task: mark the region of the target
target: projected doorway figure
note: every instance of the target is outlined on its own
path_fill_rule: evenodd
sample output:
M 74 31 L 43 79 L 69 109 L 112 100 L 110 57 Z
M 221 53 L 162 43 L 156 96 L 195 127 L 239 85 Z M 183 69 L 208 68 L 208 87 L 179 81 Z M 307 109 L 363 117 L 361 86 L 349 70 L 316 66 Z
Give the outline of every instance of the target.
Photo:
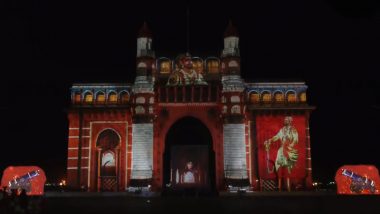
M 208 146 L 196 145 L 182 145 L 180 146 L 173 146 L 171 149 L 171 183 L 177 187 L 208 187 Z
M 163 181 L 164 186 L 178 189 L 190 187 L 206 189 L 215 189 L 215 157 L 212 145 L 212 139 L 211 134 L 206 126 L 198 119 L 191 117 L 185 117 L 175 122 L 166 134 L 164 161 L 164 177 Z

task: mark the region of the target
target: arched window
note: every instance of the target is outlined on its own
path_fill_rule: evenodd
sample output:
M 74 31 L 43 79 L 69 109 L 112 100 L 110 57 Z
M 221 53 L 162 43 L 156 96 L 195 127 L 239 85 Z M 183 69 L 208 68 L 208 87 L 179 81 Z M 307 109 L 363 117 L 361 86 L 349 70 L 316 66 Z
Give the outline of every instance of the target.
M 235 60 L 231 60 L 230 62 L 229 60 L 228 67 L 232 68 L 233 67 L 239 67 L 239 65 L 237 61 Z
M 297 100 L 295 92 L 291 91 L 287 93 L 287 102 L 290 103 L 296 103 Z
M 251 92 L 249 95 L 249 99 L 250 103 L 254 104 L 258 104 L 260 100 L 259 98 L 259 94 L 258 93 L 254 91 L 255 92 Z
M 136 106 L 135 109 L 135 113 L 138 114 L 145 114 L 145 110 L 143 106 Z
M 84 101 L 86 104 L 90 104 L 93 103 L 93 94 L 90 92 L 86 92 L 84 96 Z
M 125 104 L 129 102 L 129 94 L 126 92 L 124 91 L 120 93 L 120 97 L 122 105 L 123 104 Z
M 235 105 L 231 107 L 231 114 L 240 114 L 241 113 L 241 109 L 239 105 Z
M 111 103 L 117 103 L 118 97 L 117 99 L 117 94 L 114 92 L 110 92 L 108 95 L 108 102 Z
M 238 96 L 231 96 L 231 102 L 234 103 L 239 103 L 240 101 L 240 97 Z
M 96 96 L 96 102 L 97 104 L 101 104 L 105 103 L 105 94 L 102 92 L 98 92 Z
M 281 92 L 277 91 L 276 93 L 275 91 L 274 98 L 274 99 L 276 103 L 283 103 L 284 101 L 284 94 Z
M 200 58 L 196 58 L 192 60 L 194 70 L 198 73 L 203 74 L 203 62 Z
M 78 92 L 77 91 L 74 95 L 74 102 L 75 104 L 79 104 L 81 101 L 81 94 Z
M 302 92 L 300 95 L 300 102 L 301 102 L 305 103 L 307 100 L 306 92 Z
M 136 99 L 136 103 L 139 104 L 144 104 L 146 100 L 145 99 L 144 97 L 137 97 Z
M 167 74 L 169 74 L 171 71 L 171 64 L 170 60 L 162 60 L 160 63 L 160 73 Z
M 263 103 L 267 103 L 265 104 L 271 103 L 272 99 L 271 93 L 267 91 L 266 91 L 262 93 L 262 99 Z
M 219 61 L 215 59 L 211 59 L 207 60 L 207 72 L 210 73 L 218 73 L 219 71 Z
M 227 112 L 227 107 L 228 106 L 224 105 L 222 110 L 223 111 L 221 112 L 226 114 Z
M 144 62 L 139 62 L 137 66 L 139 68 L 147 68 L 147 64 Z
M 114 130 L 110 129 L 106 129 L 99 134 L 96 145 L 99 149 L 100 148 L 105 151 L 114 149 L 118 146 L 120 142 L 120 138 L 119 136 Z

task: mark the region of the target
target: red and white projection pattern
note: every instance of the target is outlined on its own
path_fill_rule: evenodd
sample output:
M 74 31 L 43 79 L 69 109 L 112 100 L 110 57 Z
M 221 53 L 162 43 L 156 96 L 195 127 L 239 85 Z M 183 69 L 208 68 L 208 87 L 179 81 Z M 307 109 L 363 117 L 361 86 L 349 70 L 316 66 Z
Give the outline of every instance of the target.
M 305 133 L 305 117 L 296 115 L 290 116 L 281 115 L 283 116 L 257 116 L 257 135 L 258 149 L 259 173 L 260 177 L 266 179 L 289 178 L 303 179 L 306 175 L 305 166 L 306 168 L 305 153 L 306 153 L 305 146 L 305 142 L 306 138 Z

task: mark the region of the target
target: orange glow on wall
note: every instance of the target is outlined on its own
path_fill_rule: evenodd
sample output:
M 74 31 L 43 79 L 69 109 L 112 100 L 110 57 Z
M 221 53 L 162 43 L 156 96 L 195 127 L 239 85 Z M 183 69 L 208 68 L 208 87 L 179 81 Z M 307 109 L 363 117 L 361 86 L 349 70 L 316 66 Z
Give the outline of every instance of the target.
M 255 92 L 251 92 L 253 93 L 250 93 L 249 100 L 250 98 L 250 103 L 256 104 L 259 103 L 260 99 L 259 101 L 259 94 Z
M 301 93 L 300 97 L 300 101 L 305 103 L 307 101 L 307 97 L 305 92 Z
M 96 99 L 97 103 L 104 103 L 105 101 L 105 94 L 103 93 L 98 93 L 97 98 Z
M 287 95 L 287 102 L 290 103 L 295 103 L 297 100 L 296 96 L 294 92 L 289 92 Z
M 209 60 L 207 63 L 207 67 L 208 73 L 218 73 L 219 71 L 219 62 L 216 60 Z
M 193 60 L 193 67 L 198 74 L 201 73 L 199 74 L 203 74 L 203 64 L 201 60 L 199 60 L 195 59 L 197 60 Z
M 124 103 L 128 103 L 129 101 L 129 97 L 128 93 L 125 92 L 121 94 L 121 102 Z
M 160 65 L 160 73 L 170 73 L 171 69 L 171 65 L 170 61 L 162 61 Z
M 87 103 L 92 103 L 93 101 L 93 94 L 90 93 L 86 93 L 84 97 L 84 101 Z
M 108 98 L 109 102 L 113 103 L 111 102 L 116 103 L 117 101 L 117 97 L 116 93 L 112 92 L 108 95 L 110 96 Z
M 279 92 L 276 92 L 274 95 L 275 102 L 280 103 L 284 102 L 284 97 L 283 93 Z
M 74 103 L 80 103 L 81 101 L 81 94 L 79 93 L 75 93 L 74 98 Z
M 272 99 L 271 94 L 268 92 L 264 92 L 262 95 L 262 101 L 265 103 L 271 103 Z

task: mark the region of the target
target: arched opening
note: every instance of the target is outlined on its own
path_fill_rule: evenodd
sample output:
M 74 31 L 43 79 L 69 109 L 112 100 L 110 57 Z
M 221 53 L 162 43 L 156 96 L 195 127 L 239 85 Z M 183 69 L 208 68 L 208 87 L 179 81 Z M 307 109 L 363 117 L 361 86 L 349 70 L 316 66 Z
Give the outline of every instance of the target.
M 284 101 L 284 94 L 282 92 L 278 91 L 274 93 L 275 104 L 276 103 L 283 103 Z
M 79 92 L 75 92 L 74 97 L 74 104 L 80 104 L 81 102 L 81 94 Z
M 259 92 L 258 94 L 256 91 L 252 91 L 249 95 L 249 102 L 253 104 L 259 104 L 260 100 Z
M 93 94 L 90 92 L 86 92 L 84 96 L 84 102 L 87 104 L 92 104 L 93 102 Z
M 213 150 L 212 136 L 208 128 L 198 119 L 191 117 L 184 117 L 172 125 L 166 135 L 165 144 L 165 150 L 163 156 L 164 163 L 163 164 L 164 169 L 163 178 L 163 185 L 167 191 L 181 192 L 185 191 L 208 192 L 214 192 L 216 179 L 215 172 L 215 154 Z
M 122 104 L 127 104 L 129 101 L 129 97 L 130 99 L 128 92 L 124 91 L 120 93 L 120 100 Z
M 106 129 L 99 134 L 96 144 L 97 152 L 97 191 L 118 191 L 119 176 L 119 172 L 118 168 L 119 168 L 120 151 L 119 147 L 120 143 L 120 138 L 118 134 L 114 131 L 110 129 Z
M 295 92 L 291 91 L 288 91 L 286 96 L 287 98 L 287 102 L 290 104 L 296 103 L 297 102 L 297 98 Z
M 299 97 L 300 102 L 305 103 L 306 103 L 307 99 L 306 92 L 302 92 L 300 95 L 300 99 Z
M 272 101 L 272 97 L 270 92 L 266 91 L 264 91 L 261 96 L 262 98 L 262 102 L 265 104 L 270 104 Z
M 114 104 L 117 103 L 118 99 L 117 94 L 116 93 L 112 91 L 112 93 L 111 91 L 108 95 L 108 101 L 110 104 Z
M 103 92 L 98 92 L 96 96 L 96 103 L 99 104 L 104 104 L 105 102 L 105 93 Z

